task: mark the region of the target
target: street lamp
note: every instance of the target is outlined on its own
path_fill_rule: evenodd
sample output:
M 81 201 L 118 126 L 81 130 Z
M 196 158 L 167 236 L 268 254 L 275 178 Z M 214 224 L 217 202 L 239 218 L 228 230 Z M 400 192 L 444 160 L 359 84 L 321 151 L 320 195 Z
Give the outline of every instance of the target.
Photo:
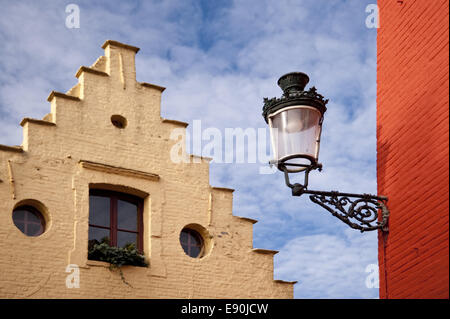
M 323 207 L 333 215 L 353 228 L 362 231 L 360 232 L 380 229 L 387 232 L 389 211 L 386 205 L 387 197 L 364 194 L 341 193 L 336 191 L 320 191 L 308 190 L 308 180 L 310 171 L 317 169 L 322 171 L 322 164 L 318 163 L 320 144 L 320 139 L 327 101 L 318 93 L 315 87 L 305 90 L 305 86 L 309 81 L 309 77 L 303 72 L 293 72 L 284 75 L 277 81 L 283 92 L 282 98 L 264 98 L 263 116 L 270 129 L 271 142 L 275 158 L 270 163 L 284 173 L 286 185 L 291 188 L 293 196 L 300 196 L 304 194 L 310 194 L 311 201 Z M 297 183 L 291 184 L 289 178 L 289 173 L 299 173 L 304 171 L 304 184 Z

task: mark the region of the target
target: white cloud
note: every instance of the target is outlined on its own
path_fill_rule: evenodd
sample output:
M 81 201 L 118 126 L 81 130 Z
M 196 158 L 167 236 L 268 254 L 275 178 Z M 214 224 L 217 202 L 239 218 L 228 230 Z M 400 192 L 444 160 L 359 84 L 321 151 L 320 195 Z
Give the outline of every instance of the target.
M 275 274 L 276 278 L 286 278 L 286 280 L 297 280 L 298 282 L 295 286 L 295 294 L 297 298 L 330 298 L 334 299 L 357 298 L 378 298 L 378 289 L 366 287 L 366 277 L 370 274 L 365 272 L 368 265 L 378 263 L 377 258 L 371 252 L 377 248 L 376 233 L 360 234 L 354 235 L 353 230 L 344 231 L 344 236 L 335 236 L 327 234 L 320 234 L 308 236 L 300 236 L 291 240 L 282 247 L 280 252 L 275 258 L 276 269 Z

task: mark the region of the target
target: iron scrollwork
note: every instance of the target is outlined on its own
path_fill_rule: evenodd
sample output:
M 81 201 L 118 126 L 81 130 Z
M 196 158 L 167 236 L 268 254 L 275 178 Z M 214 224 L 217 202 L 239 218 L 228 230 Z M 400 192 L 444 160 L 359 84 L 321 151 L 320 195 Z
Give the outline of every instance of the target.
M 385 204 L 386 198 L 367 194 L 360 195 L 356 194 L 342 194 L 338 192 L 320 192 L 310 191 L 314 193 L 309 196 L 311 201 L 319 205 L 327 210 L 334 216 L 338 218 L 352 228 L 360 230 L 361 232 L 381 229 L 386 232 L 388 231 L 388 227 L 387 223 L 389 215 L 389 210 Z M 379 220 L 379 211 L 381 211 L 381 220 Z M 305 193 L 311 192 L 306 189 Z M 351 198 L 355 196 L 355 200 Z
M 303 184 L 296 183 L 290 184 L 287 168 L 283 167 L 286 185 L 291 188 L 293 196 L 300 196 L 303 194 L 309 194 L 310 200 L 319 205 L 328 211 L 334 216 L 338 218 L 352 228 L 360 230 L 362 232 L 380 229 L 385 232 L 388 232 L 388 225 L 389 211 L 386 203 L 388 199 L 384 196 L 379 196 L 367 194 L 362 194 L 342 193 L 335 191 L 326 192 L 322 191 L 308 190 L 308 176 L 311 168 L 305 169 L 305 178 Z M 318 164 L 317 168 L 321 169 L 321 164 Z M 312 169 L 317 169 L 314 166 Z

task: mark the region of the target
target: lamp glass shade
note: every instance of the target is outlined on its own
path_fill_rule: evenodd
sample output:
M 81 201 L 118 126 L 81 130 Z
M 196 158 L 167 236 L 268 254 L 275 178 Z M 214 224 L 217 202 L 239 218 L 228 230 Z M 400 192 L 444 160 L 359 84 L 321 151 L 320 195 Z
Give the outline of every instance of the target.
M 321 122 L 322 114 L 315 107 L 301 105 L 284 108 L 270 115 L 269 116 L 269 121 L 271 136 L 273 150 L 278 167 L 285 166 L 289 172 L 299 172 L 304 170 L 308 167 L 317 163 L 318 157 L 321 129 Z

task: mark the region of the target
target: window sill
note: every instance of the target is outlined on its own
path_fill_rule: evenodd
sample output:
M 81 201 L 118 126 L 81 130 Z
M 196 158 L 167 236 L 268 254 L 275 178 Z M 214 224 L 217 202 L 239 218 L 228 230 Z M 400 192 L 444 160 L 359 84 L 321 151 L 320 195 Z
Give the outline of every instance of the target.
M 86 265 L 90 267 L 99 267 L 110 268 L 111 264 L 107 262 L 94 260 L 87 260 Z M 145 267 L 143 266 L 125 265 L 121 267 L 125 267 L 142 268 L 150 268 L 150 266 Z
M 85 263 L 89 266 L 98 267 L 103 267 L 108 268 L 110 267 L 110 263 L 102 261 L 92 260 L 87 260 L 87 263 Z

